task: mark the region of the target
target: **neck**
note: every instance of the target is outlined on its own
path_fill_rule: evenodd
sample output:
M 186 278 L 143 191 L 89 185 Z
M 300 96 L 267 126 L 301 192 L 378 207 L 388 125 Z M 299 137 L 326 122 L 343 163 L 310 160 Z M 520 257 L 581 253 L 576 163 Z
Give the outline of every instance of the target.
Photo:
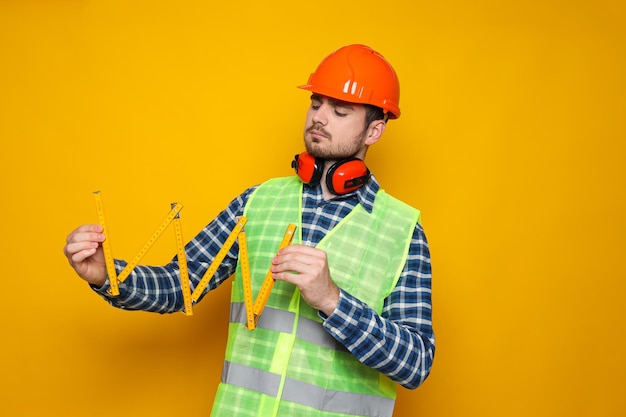
M 325 200 L 327 201 L 335 197 L 336 195 L 329 190 L 326 183 L 326 179 L 329 168 L 335 163 L 338 162 L 335 160 L 326 160 L 324 163 L 324 167 L 320 182 L 322 189 L 324 201 Z

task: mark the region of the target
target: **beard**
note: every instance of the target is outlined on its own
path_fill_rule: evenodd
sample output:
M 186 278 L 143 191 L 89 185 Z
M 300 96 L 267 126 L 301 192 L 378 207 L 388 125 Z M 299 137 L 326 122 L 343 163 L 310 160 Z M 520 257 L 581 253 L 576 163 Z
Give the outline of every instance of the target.
M 332 135 L 321 126 L 317 124 L 314 124 L 305 129 L 304 141 L 306 151 L 314 157 L 332 161 L 350 158 L 358 154 L 362 147 L 366 137 L 366 129 L 365 129 L 351 141 L 348 143 L 337 144 L 332 141 Z M 307 140 L 307 136 L 312 130 L 316 130 L 326 137 L 326 145 L 322 147 L 322 141 L 314 138 Z

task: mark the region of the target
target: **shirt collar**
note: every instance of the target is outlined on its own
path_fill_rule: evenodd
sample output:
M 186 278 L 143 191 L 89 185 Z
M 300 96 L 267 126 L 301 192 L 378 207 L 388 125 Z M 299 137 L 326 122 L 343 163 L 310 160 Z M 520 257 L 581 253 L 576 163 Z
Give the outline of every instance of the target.
M 374 175 L 372 174 L 368 183 L 364 186 L 355 191 L 359 200 L 360 204 L 370 213 L 372 212 L 375 199 L 376 195 L 380 188 L 380 185 Z
M 380 184 L 372 173 L 368 182 L 362 187 L 353 192 L 338 196 L 336 196 L 331 200 L 337 200 L 356 199 L 363 207 L 367 212 L 371 213 L 372 211 L 376 195 L 380 188 Z M 311 186 L 304 184 L 304 187 L 315 194 L 317 194 L 321 197 L 321 185 Z

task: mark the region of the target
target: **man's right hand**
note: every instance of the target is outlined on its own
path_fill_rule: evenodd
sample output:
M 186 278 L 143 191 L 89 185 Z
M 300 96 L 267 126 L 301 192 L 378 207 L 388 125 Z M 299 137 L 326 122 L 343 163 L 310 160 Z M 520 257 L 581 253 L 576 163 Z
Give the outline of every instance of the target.
M 64 247 L 64 253 L 70 264 L 81 278 L 93 285 L 97 286 L 101 286 L 105 283 L 107 275 L 102 243 L 105 239 L 102 226 L 92 224 L 79 226 L 67 236 L 66 243 Z

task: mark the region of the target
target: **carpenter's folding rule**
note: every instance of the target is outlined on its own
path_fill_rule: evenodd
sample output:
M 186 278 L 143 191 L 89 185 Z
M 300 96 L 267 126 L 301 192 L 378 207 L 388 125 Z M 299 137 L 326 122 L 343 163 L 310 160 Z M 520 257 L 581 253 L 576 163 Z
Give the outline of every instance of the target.
M 274 285 L 274 281 L 271 270 L 268 270 L 268 272 L 256 298 L 252 306 L 252 293 L 251 289 L 250 276 L 244 277 L 244 297 L 246 308 L 247 325 L 249 330 L 255 329 L 258 322 L 268 300 Z M 295 233 L 296 225 L 290 223 L 279 246 L 278 250 L 282 249 L 290 244 Z M 242 272 L 249 268 L 242 268 Z M 246 256 L 245 263 L 247 264 L 248 260 Z M 245 242 L 245 233 L 243 236 Z
M 239 240 L 239 258 L 241 263 L 245 306 L 246 308 L 246 325 L 249 330 L 254 330 L 268 299 L 274 284 L 274 280 L 272 274 L 269 270 L 256 298 L 253 303 L 246 234 L 243 228 L 247 221 L 247 217 L 240 217 L 237 224 L 216 256 L 205 274 L 192 294 L 192 301 L 197 301 L 225 256 L 237 239 Z M 289 245 L 293 238 L 296 227 L 295 223 L 289 225 L 277 250 L 277 251 Z
M 100 225 L 104 228 L 105 240 L 103 243 L 103 249 L 107 273 L 109 277 L 110 285 L 109 293 L 114 296 L 119 295 L 119 283 L 124 282 L 143 257 L 155 243 L 171 222 L 175 222 L 175 227 L 179 269 L 179 273 L 185 308 L 184 313 L 189 316 L 193 314 L 186 257 L 180 222 L 180 212 L 183 207 L 181 203 L 171 203 L 171 209 L 163 221 L 137 254 L 125 267 L 117 276 L 110 244 L 110 237 L 105 220 L 100 191 L 94 193 L 96 201 L 99 220 Z
M 246 217 L 240 217 L 237 223 L 192 293 L 191 293 L 184 242 L 180 222 L 180 212 L 183 207 L 181 203 L 172 203 L 170 212 L 138 253 L 117 276 L 110 244 L 110 238 L 104 215 L 101 195 L 98 190 L 94 195 L 96 202 L 99 221 L 104 230 L 105 240 L 102 245 L 105 258 L 106 268 L 110 283 L 109 293 L 114 296 L 119 295 L 119 284 L 124 281 L 165 230 L 172 221 L 175 226 L 176 240 L 180 279 L 185 309 L 184 313 L 188 316 L 193 314 L 193 302 L 197 302 L 209 282 L 235 241 L 239 238 L 240 252 L 239 256 L 241 262 L 246 313 L 246 322 L 248 330 L 254 330 L 269 298 L 274 282 L 271 271 L 268 272 L 256 298 L 253 303 L 246 236 L 243 228 L 247 221 Z M 293 238 L 296 228 L 296 224 L 289 224 L 278 249 L 279 250 L 289 245 Z

